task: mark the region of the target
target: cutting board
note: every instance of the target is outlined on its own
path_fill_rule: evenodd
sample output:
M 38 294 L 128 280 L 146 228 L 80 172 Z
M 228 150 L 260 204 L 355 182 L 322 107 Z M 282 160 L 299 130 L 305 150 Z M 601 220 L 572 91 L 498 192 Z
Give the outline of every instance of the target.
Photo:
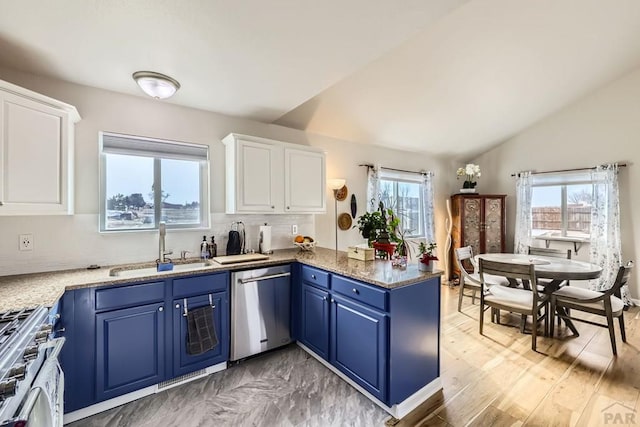
M 265 260 L 269 258 L 269 256 L 263 254 L 256 253 L 252 254 L 246 254 L 223 256 L 211 258 L 216 262 L 220 264 L 228 264 L 246 262 L 252 261 Z

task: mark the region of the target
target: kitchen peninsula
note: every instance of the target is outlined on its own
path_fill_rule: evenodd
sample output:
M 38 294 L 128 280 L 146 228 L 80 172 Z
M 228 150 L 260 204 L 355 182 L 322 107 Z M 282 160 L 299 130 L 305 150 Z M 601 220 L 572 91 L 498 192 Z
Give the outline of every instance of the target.
M 428 273 L 419 272 L 416 264 L 409 264 L 405 269 L 393 268 L 388 261 L 361 261 L 347 258 L 346 253 L 320 248 L 314 251 L 278 250 L 267 260 L 222 266 L 217 264 L 194 271 L 173 271 L 135 277 L 114 277 L 109 275 L 109 269 L 67 271 L 0 277 L 0 311 L 34 305 L 54 305 L 61 297 L 62 327 L 66 329 L 67 341 L 62 360 L 74 361 L 66 366 L 91 365 L 95 377 L 90 382 L 94 385 L 81 394 L 82 401 L 74 403 L 74 396 L 79 394 L 77 388 L 69 395 L 68 411 L 77 411 L 89 406 L 120 398 L 138 387 L 110 388 L 104 383 L 112 373 L 100 370 L 104 336 L 90 345 L 84 340 L 82 346 L 74 346 L 74 334 L 78 334 L 81 327 L 86 326 L 85 334 L 94 334 L 99 321 L 74 318 L 68 315 L 75 300 L 69 296 L 76 292 L 99 312 L 98 304 L 110 304 L 112 300 L 95 298 L 95 293 L 138 288 L 139 307 L 152 307 L 157 324 L 164 331 L 159 335 L 164 347 L 155 352 L 169 355 L 158 359 L 163 363 L 175 353 L 169 348 L 174 339 L 170 330 L 173 302 L 171 291 L 175 282 L 191 280 L 195 287 L 197 278 L 214 277 L 219 286 L 216 291 L 223 295 L 228 286 L 230 271 L 286 264 L 292 265 L 292 335 L 302 348 L 396 418 L 400 418 L 441 389 L 439 361 L 440 297 L 440 272 Z M 152 385 L 172 380 L 178 370 L 159 368 L 149 380 Z M 216 361 L 225 369 L 228 356 L 228 343 Z M 137 306 L 129 304 L 118 310 L 128 315 L 136 315 Z M 73 372 L 69 372 L 69 384 L 79 386 Z M 228 330 L 219 332 L 222 342 L 228 338 Z M 80 347 L 85 354 L 68 354 Z M 95 317 L 107 319 L 107 313 L 96 313 Z M 220 324 L 228 328 L 228 318 Z M 136 266 L 112 266 L 124 269 Z M 224 295 L 218 304 L 225 305 Z M 97 396 L 91 394 L 97 386 Z

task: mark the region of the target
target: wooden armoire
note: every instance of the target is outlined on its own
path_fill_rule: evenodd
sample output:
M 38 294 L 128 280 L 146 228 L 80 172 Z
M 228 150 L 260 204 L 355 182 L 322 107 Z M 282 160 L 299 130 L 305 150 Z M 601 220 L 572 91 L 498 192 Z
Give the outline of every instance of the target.
M 455 256 L 454 249 L 466 246 L 472 246 L 474 255 L 485 253 L 500 253 L 505 251 L 505 231 L 506 227 L 505 208 L 505 201 L 506 195 L 488 195 L 471 193 L 473 194 L 456 194 L 451 196 L 452 229 L 451 233 L 452 237 L 450 279 L 458 279 L 460 275 Z

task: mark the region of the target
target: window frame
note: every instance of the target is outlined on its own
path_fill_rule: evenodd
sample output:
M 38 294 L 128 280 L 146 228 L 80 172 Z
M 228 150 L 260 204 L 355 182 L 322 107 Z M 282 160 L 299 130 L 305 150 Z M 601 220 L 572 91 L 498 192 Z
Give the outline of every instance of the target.
M 390 181 L 394 184 L 395 204 L 398 205 L 398 183 L 408 183 L 417 185 L 419 190 L 419 195 L 418 210 L 419 214 L 418 221 L 420 234 L 409 234 L 405 235 L 405 239 L 421 239 L 426 238 L 425 222 L 424 201 L 423 199 L 424 195 L 421 187 L 422 183 L 420 179 L 413 179 L 403 174 L 380 172 L 378 179 L 379 181 L 379 188 L 381 189 L 383 181 Z M 394 209 L 394 213 L 400 217 L 400 224 L 402 225 L 403 218 L 402 217 L 402 213 Z M 380 192 L 379 198 L 382 199 L 382 192 Z
M 569 182 L 562 180 L 562 176 L 558 174 L 558 178 L 556 181 L 544 183 L 532 183 L 532 193 L 533 189 L 543 187 L 560 187 L 560 202 L 561 224 L 560 235 L 558 236 L 541 234 L 539 235 L 531 236 L 535 238 L 542 239 L 546 237 L 560 237 L 570 239 L 590 239 L 591 236 L 590 231 L 584 236 L 568 236 L 568 229 L 569 216 L 568 207 L 568 194 L 567 187 L 575 185 L 589 185 L 593 187 L 595 184 L 594 180 L 590 179 L 584 179 L 572 180 Z M 531 210 L 531 229 L 533 233 L 533 222 L 534 218 L 533 211 L 534 207 L 532 203 Z M 552 232 L 557 230 L 545 230 Z
M 158 152 L 154 155 L 144 156 L 136 153 L 133 148 L 129 154 L 125 150 L 120 153 L 109 153 L 104 150 L 104 136 L 147 142 L 155 142 L 172 145 L 179 154 L 180 148 L 206 150 L 206 159 L 185 159 L 199 162 L 199 172 L 200 220 L 199 224 L 175 223 L 166 223 L 167 229 L 188 230 L 195 230 L 208 229 L 210 224 L 210 199 L 209 194 L 210 172 L 210 150 L 208 145 L 191 143 L 110 132 L 99 131 L 99 233 L 137 232 L 158 231 L 162 216 L 162 160 L 172 160 L 176 158 Z M 145 157 L 153 159 L 153 182 L 152 186 L 154 195 L 154 227 L 138 228 L 107 228 L 106 192 L 107 176 L 107 154 L 119 154 L 134 157 Z

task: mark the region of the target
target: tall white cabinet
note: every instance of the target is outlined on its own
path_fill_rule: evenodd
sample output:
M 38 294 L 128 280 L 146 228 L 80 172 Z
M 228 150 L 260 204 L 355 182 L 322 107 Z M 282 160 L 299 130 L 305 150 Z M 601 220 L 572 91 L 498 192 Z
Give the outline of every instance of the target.
M 231 134 L 223 139 L 226 152 L 226 213 L 318 213 L 326 211 L 326 188 L 325 155 L 323 151 L 310 147 L 286 143 L 269 139 L 237 134 Z
M 0 80 L 0 215 L 52 215 L 73 213 L 73 158 L 74 124 L 81 119 L 75 107 L 9 83 Z

